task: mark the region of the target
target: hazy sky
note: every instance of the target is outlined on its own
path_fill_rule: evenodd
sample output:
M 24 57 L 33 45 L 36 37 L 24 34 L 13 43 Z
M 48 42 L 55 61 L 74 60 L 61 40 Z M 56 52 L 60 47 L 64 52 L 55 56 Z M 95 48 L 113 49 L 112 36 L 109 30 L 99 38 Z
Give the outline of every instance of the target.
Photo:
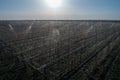
M 0 0 L 0 19 L 3 20 L 9 19 L 13 20 L 30 19 L 34 19 L 34 20 L 38 19 L 42 20 L 43 19 L 47 20 L 45 19 L 69 19 L 78 20 L 87 19 L 100 20 L 98 19 L 107 20 L 120 20 L 120 0 L 63 0 L 61 7 L 54 9 L 50 7 L 46 4 L 45 0 Z

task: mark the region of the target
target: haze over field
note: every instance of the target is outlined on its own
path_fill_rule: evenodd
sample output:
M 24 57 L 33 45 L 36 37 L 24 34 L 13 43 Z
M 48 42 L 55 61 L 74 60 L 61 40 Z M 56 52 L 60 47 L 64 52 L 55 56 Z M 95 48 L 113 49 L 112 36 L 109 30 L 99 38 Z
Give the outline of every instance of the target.
M 25 19 L 34 20 L 67 20 L 84 20 L 82 19 L 87 20 L 91 19 L 94 20 L 120 20 L 120 0 L 0 0 L 0 20 L 27 20 Z
M 0 0 L 0 80 L 120 80 L 120 67 L 119 69 L 120 63 L 120 0 Z

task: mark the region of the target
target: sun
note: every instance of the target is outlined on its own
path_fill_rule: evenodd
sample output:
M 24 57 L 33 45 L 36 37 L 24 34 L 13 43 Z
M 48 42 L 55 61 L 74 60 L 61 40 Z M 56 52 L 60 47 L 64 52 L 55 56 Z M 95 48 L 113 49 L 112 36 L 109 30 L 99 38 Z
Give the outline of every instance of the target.
M 62 2 L 64 1 L 60 0 L 46 0 L 47 5 L 52 8 L 57 8 L 62 6 Z

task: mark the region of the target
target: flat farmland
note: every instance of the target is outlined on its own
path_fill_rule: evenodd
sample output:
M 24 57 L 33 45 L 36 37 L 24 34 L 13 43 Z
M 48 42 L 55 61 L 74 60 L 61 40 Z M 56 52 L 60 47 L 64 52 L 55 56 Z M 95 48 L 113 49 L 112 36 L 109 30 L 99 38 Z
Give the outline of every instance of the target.
M 48 21 L 41 21 L 37 20 L 39 21 L 0 21 L 0 75 L 0 80 L 33 80 L 104 80 L 107 73 L 108 75 L 110 67 L 111 66 L 114 59 L 120 52 L 119 50 L 120 48 L 120 22 L 118 21 L 64 21 Z

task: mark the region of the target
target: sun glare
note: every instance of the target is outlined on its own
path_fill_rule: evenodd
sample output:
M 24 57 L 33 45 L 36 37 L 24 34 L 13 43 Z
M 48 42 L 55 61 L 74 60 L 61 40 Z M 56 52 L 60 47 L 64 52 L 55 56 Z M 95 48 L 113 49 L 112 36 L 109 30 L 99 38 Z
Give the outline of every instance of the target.
M 62 6 L 62 0 L 46 0 L 47 5 L 52 8 L 57 8 L 61 6 Z

